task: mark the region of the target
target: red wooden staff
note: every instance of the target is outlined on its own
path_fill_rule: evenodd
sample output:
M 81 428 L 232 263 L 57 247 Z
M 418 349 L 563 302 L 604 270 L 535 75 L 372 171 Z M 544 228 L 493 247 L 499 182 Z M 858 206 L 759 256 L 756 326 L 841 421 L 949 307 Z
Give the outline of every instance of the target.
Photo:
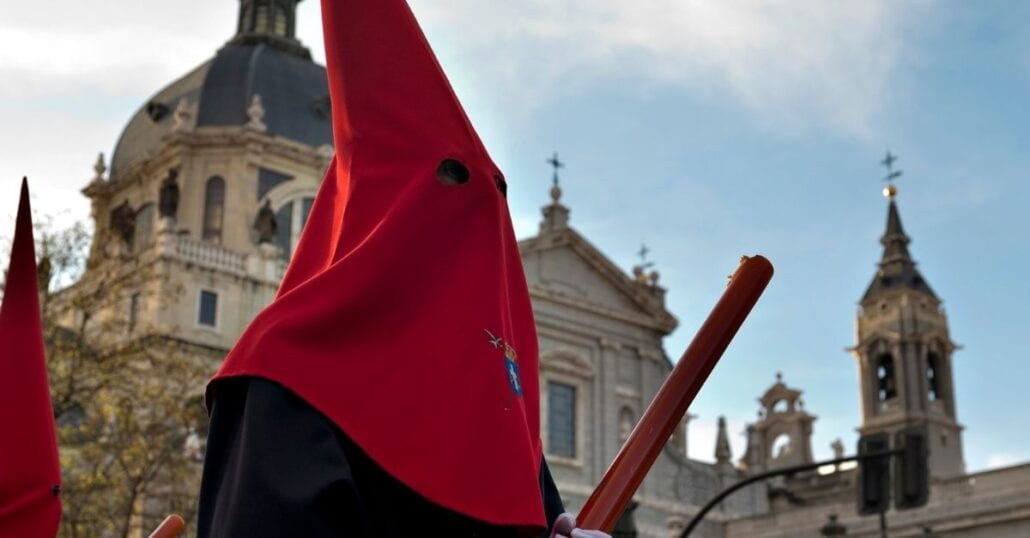
M 610 532 L 620 517 L 657 457 L 726 348 L 768 284 L 773 274 L 773 266 L 763 256 L 744 257 L 740 266 L 731 278 L 727 289 L 688 347 L 640 420 L 597 487 L 578 515 L 577 522 L 580 528 L 600 530 Z
M 154 532 L 149 535 L 149 538 L 176 538 L 181 534 L 185 526 L 185 522 L 183 518 L 177 514 L 171 514 L 164 520 Z

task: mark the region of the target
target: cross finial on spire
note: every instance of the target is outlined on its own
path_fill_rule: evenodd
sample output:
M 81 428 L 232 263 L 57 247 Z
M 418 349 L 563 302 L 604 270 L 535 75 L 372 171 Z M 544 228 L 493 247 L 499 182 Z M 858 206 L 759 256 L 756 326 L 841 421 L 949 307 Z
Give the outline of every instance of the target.
M 559 184 L 559 170 L 565 167 L 565 163 L 559 160 L 558 154 L 555 150 L 552 157 L 546 161 L 546 162 L 552 166 L 554 170 L 553 175 L 553 185 L 557 187 Z
M 544 220 L 541 224 L 541 231 L 554 231 L 566 229 L 569 216 L 569 209 L 561 204 L 562 189 L 559 184 L 559 169 L 566 165 L 559 160 L 558 153 L 554 152 L 553 156 L 545 161 L 553 167 L 554 171 L 553 180 L 553 184 L 550 190 L 551 204 L 543 208 Z
M 883 179 L 887 184 L 883 192 L 886 197 L 893 199 L 897 192 L 894 182 L 896 179 L 902 175 L 902 170 L 893 170 L 893 165 L 899 158 L 895 155 L 894 155 L 888 150 L 885 157 L 880 163 L 887 169 L 887 174 Z
M 651 251 L 646 243 L 642 243 L 640 249 L 637 254 L 641 258 L 641 263 L 640 267 L 645 269 L 650 267 L 654 265 L 654 262 L 649 262 L 647 258 Z

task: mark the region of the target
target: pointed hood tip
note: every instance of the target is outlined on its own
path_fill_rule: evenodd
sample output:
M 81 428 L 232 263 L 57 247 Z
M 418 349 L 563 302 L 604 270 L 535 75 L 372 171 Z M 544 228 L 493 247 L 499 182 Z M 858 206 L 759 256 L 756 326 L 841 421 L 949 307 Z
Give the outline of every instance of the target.
M 47 378 L 45 345 L 38 293 L 38 281 L 27 178 L 23 178 L 3 297 L 0 303 L 0 341 L 10 352 L 11 360 L 0 361 L 0 379 L 15 379 L 17 383 L 5 384 L 0 399 L 0 424 L 20 441 L 4 449 L 11 449 L 0 461 L 0 475 L 9 480 L 14 489 L 6 488 L 4 500 L 13 499 L 13 505 L 0 507 L 5 516 L 14 515 L 4 521 L 5 536 L 55 536 L 58 530 L 62 503 L 58 496 L 48 494 L 43 500 L 39 494 L 60 484 L 60 470 L 53 411 Z

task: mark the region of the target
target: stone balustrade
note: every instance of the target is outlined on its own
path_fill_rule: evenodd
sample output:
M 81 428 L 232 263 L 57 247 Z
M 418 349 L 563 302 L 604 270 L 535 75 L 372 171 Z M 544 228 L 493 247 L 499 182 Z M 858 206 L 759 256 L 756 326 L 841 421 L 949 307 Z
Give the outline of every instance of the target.
M 219 245 L 195 239 L 184 235 L 164 234 L 159 238 L 158 247 L 160 255 L 215 271 L 253 279 L 277 285 L 284 273 L 285 261 L 280 258 L 277 253 L 265 248 L 261 249 L 259 254 L 244 254 L 223 247 Z

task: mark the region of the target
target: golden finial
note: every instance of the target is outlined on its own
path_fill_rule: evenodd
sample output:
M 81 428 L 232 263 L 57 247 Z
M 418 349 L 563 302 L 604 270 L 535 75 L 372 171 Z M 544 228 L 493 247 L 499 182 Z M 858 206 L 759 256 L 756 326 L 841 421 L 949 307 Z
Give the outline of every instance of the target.
M 897 188 L 892 184 L 888 184 L 882 191 L 884 196 L 890 199 L 894 199 L 897 194 Z

